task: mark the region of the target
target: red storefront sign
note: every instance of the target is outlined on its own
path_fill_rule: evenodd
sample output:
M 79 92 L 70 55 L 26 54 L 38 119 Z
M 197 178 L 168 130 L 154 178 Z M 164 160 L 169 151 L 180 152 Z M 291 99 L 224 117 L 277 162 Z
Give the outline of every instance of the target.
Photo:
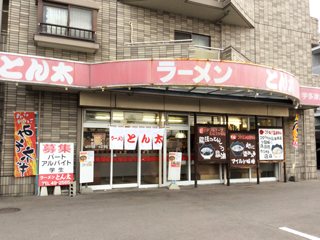
M 195 86 L 239 88 L 258 90 L 265 90 L 290 96 L 298 100 L 303 104 L 316 106 L 320 104 L 320 88 L 316 88 L 300 87 L 298 80 L 295 76 L 287 72 L 268 67 L 244 63 L 238 63 L 218 61 L 190 60 L 167 60 L 163 61 L 155 60 L 144 60 L 124 61 L 97 63 L 92 64 L 46 58 L 5 53 L 0 53 L 0 81 L 11 81 L 22 82 L 32 84 L 40 84 L 69 87 L 91 88 L 128 86 Z
M 15 126 L 14 135 L 15 144 L 14 159 L 14 177 L 23 177 L 32 176 L 36 175 L 37 170 L 36 157 L 36 116 L 35 112 L 14 112 L 14 128 Z

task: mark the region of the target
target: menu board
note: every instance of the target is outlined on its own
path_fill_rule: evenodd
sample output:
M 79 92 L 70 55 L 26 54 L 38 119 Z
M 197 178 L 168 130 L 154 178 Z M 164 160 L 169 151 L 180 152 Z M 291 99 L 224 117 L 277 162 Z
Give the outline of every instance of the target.
M 283 130 L 281 129 L 270 129 L 263 128 L 259 129 L 259 152 L 260 160 L 266 161 L 279 160 L 284 160 L 284 147 Z
M 231 133 L 230 136 L 230 163 L 231 167 L 239 168 L 244 167 L 251 167 L 255 166 L 257 162 L 256 155 L 256 137 L 255 133 Z
M 198 149 L 198 160 L 200 161 L 204 161 L 221 163 L 225 163 L 226 161 L 226 127 L 206 126 L 197 125 Z
M 89 183 L 94 181 L 94 151 L 81 151 L 79 156 L 80 166 L 80 183 Z

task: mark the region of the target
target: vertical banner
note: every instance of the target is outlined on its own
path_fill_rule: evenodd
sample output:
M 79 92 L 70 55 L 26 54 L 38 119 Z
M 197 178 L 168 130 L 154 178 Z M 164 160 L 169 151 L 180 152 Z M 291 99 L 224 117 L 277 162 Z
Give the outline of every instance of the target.
M 154 129 L 149 129 L 145 128 L 144 130 L 143 128 L 138 130 L 140 131 L 139 135 L 139 141 L 140 149 L 143 150 L 152 150 L 153 132 Z
M 259 132 L 259 152 L 260 160 L 284 160 L 284 149 L 283 130 L 281 129 L 264 129 L 260 128 L 258 132 Z
M 125 128 L 110 127 L 109 140 L 110 145 L 110 149 L 117 150 L 123 150 L 124 146 L 124 134 Z
M 231 167 L 240 167 L 238 168 L 245 167 L 251 167 L 256 166 L 257 163 L 256 158 L 256 134 L 254 133 L 231 133 L 230 136 L 230 161 Z
M 36 133 L 36 116 L 35 112 L 14 112 L 14 139 L 15 143 L 14 158 L 14 177 L 23 177 L 32 176 L 36 175 L 37 171 L 36 154 L 37 150 L 36 149 L 36 140 L 37 142 Z
M 299 116 L 300 115 L 296 114 L 292 129 L 292 135 L 293 139 L 292 143 L 293 147 L 298 148 L 298 126 Z
M 39 160 L 39 186 L 48 186 L 69 185 L 72 180 L 73 182 L 74 176 L 73 172 L 74 168 L 74 143 L 40 143 Z
M 226 128 L 224 127 L 204 126 L 198 125 L 197 128 L 198 140 L 197 138 L 198 148 L 198 160 L 201 161 L 207 161 L 221 163 L 225 163 L 226 161 Z
M 175 181 L 180 180 L 181 171 L 182 153 L 180 152 L 169 152 L 169 157 L 168 176 L 168 180 L 171 181 Z
M 161 150 L 162 148 L 164 137 L 164 133 L 165 129 L 161 128 L 162 129 L 153 129 L 153 150 Z
M 89 183 L 94 181 L 94 151 L 81 151 L 79 156 L 80 166 L 80 183 Z
M 124 149 L 127 150 L 136 150 L 138 138 L 139 136 L 138 130 L 134 128 L 126 128 L 124 129 L 125 139 L 125 144 Z

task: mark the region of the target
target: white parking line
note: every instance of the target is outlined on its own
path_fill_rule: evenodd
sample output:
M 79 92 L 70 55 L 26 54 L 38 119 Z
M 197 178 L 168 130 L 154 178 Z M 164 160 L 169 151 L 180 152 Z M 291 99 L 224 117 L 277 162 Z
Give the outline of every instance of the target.
M 281 227 L 278 229 L 284 230 L 282 231 L 286 231 L 288 232 L 302 237 L 306 239 L 315 240 L 320 240 L 320 238 L 318 237 L 307 234 L 297 231 L 296 230 L 285 227 Z

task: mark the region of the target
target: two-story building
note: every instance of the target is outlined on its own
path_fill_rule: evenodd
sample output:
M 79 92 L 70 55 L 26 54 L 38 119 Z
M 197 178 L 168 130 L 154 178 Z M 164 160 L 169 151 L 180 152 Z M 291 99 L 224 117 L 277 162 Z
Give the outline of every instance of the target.
M 39 160 L 39 154 L 33 159 L 27 155 L 23 137 L 28 134 L 27 129 L 22 129 L 18 143 L 15 137 L 14 112 L 36 112 L 36 143 L 75 143 L 75 180 L 80 180 L 79 151 L 95 151 L 93 181 L 88 184 L 94 191 L 128 187 L 139 188 L 160 187 L 169 185 L 168 174 L 169 152 L 182 152 L 182 158 L 179 185 L 206 184 L 224 183 L 227 179 L 232 183 L 237 182 L 280 181 L 293 176 L 295 180 L 316 179 L 316 154 L 314 109 L 320 102 L 319 82 L 313 82 L 312 75 L 311 47 L 316 35 L 316 22 L 310 18 L 308 0 L 279 1 L 275 0 L 155 0 L 33 0 L 2 0 L 0 71 L 0 195 L 20 195 L 35 194 L 38 179 L 34 176 L 15 177 L 15 172 L 24 172 L 33 166 L 31 162 Z M 147 147 L 139 143 L 132 147 L 113 147 L 113 133 L 118 129 L 134 131 L 138 134 L 163 131 L 163 140 L 161 148 Z M 218 152 L 213 143 L 216 139 L 218 132 L 224 136 Z M 207 136 L 201 135 L 203 124 L 214 130 Z M 25 152 L 25 156 L 16 161 L 14 156 L 19 152 Z M 204 161 L 219 157 L 221 161 Z

